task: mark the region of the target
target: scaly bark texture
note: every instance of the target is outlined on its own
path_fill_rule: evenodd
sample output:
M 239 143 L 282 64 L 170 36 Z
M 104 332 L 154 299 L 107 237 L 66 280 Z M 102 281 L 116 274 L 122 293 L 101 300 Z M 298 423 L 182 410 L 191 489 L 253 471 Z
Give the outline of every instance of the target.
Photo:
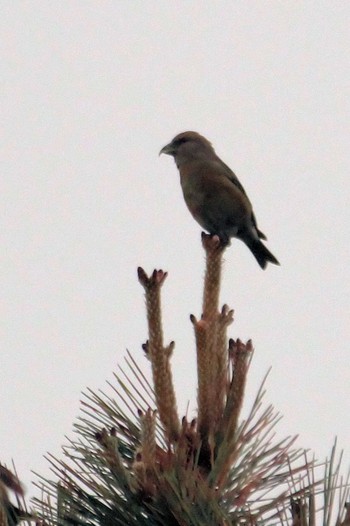
M 160 270 L 155 270 L 149 278 L 143 269 L 139 267 L 138 272 L 139 280 L 145 290 L 149 337 L 148 341 L 144 348 L 148 356 L 152 366 L 153 380 L 157 407 L 161 421 L 168 439 L 171 442 L 178 438 L 180 430 L 180 424 L 177 410 L 177 406 L 170 365 L 170 359 L 174 346 L 173 342 L 165 348 L 163 342 L 163 334 L 161 314 L 161 309 L 160 290 L 168 274 Z
M 204 447 L 211 448 L 209 443 L 213 443 L 216 423 L 219 415 L 223 409 L 223 399 L 222 394 L 225 388 L 227 367 L 227 351 L 225 337 L 222 331 L 218 335 L 219 329 L 219 299 L 222 265 L 222 256 L 224 249 L 218 237 L 202 234 L 202 242 L 206 255 L 206 266 L 204 282 L 202 316 L 200 321 L 194 323 L 197 346 L 198 406 L 198 428 Z M 219 398 L 215 397 L 219 392 Z

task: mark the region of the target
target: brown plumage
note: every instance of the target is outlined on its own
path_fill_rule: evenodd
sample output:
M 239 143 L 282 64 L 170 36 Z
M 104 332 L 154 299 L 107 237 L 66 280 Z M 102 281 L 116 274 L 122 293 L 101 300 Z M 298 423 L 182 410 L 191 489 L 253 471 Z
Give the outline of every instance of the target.
M 198 223 L 208 232 L 219 236 L 223 244 L 229 244 L 230 238 L 235 237 L 243 241 L 251 251 L 263 270 L 269 262 L 279 265 L 277 260 L 261 241 L 267 238 L 258 228 L 256 219 L 249 199 L 243 187 L 234 173 L 216 154 L 210 142 L 204 137 L 194 131 L 187 131 L 178 135 L 159 152 L 173 156 L 180 173 L 180 180 L 185 201 L 189 210 Z

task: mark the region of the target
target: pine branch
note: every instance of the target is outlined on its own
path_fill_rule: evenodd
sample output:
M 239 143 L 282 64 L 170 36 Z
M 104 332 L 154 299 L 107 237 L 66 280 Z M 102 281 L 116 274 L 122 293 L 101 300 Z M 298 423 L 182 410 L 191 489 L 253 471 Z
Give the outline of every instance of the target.
M 340 480 L 340 460 L 336 464 L 334 448 L 323 479 L 317 473 L 320 467 L 301 449 L 295 448 L 296 437 L 277 439 L 275 430 L 280 418 L 271 405 L 264 406 L 264 379 L 248 416 L 242 421 L 241 414 L 248 372 L 253 353 L 252 340 L 244 343 L 239 339 L 228 339 L 227 330 L 233 319 L 233 311 L 226 304 L 219 310 L 219 298 L 224 247 L 217 236 L 202 235 L 202 242 L 206 255 L 202 316 L 198 319 L 192 314 L 190 318 L 195 331 L 198 385 L 198 416 L 191 421 L 178 415 L 171 365 L 174 342 L 164 346 L 160 292 L 167 276 L 166 272 L 157 269 L 149 276 L 139 267 L 138 278 L 145 290 L 148 325 L 148 341 L 142 346 L 151 365 L 153 383 L 149 381 L 132 355 L 128 351 L 124 367 L 119 367 L 113 382 L 108 383 L 111 394 L 89 390 L 83 396 L 82 413 L 75 425 L 76 436 L 64 447 L 64 459 L 47 456 L 57 482 L 41 478 L 42 497 L 35 499 L 43 521 L 49 526 L 137 526 L 261 526 L 266 525 L 315 526 L 317 517 L 323 509 L 325 526 L 349 526 L 349 480 Z M 336 495 L 339 499 L 339 510 L 336 521 L 332 521 Z M 326 502 L 318 504 L 322 495 Z

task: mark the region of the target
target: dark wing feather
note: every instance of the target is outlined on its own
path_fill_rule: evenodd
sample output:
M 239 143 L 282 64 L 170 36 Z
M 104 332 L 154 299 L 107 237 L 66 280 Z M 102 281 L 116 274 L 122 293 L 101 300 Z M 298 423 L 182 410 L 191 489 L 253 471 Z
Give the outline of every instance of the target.
M 225 168 L 224 173 L 227 178 L 249 199 L 245 190 L 238 178 L 235 174 L 224 162 L 219 159 L 221 164 Z M 254 212 L 252 212 L 251 217 L 252 223 L 253 225 L 257 231 L 259 238 L 262 239 L 266 240 L 267 239 L 265 235 L 258 229 L 256 218 Z

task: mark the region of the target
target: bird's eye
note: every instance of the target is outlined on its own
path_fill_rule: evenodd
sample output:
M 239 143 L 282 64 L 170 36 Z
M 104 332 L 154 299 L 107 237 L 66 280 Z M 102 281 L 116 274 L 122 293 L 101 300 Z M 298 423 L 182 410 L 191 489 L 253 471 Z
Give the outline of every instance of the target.
M 174 143 L 175 146 L 179 146 L 184 143 L 188 142 L 188 139 L 184 137 L 177 139 Z

